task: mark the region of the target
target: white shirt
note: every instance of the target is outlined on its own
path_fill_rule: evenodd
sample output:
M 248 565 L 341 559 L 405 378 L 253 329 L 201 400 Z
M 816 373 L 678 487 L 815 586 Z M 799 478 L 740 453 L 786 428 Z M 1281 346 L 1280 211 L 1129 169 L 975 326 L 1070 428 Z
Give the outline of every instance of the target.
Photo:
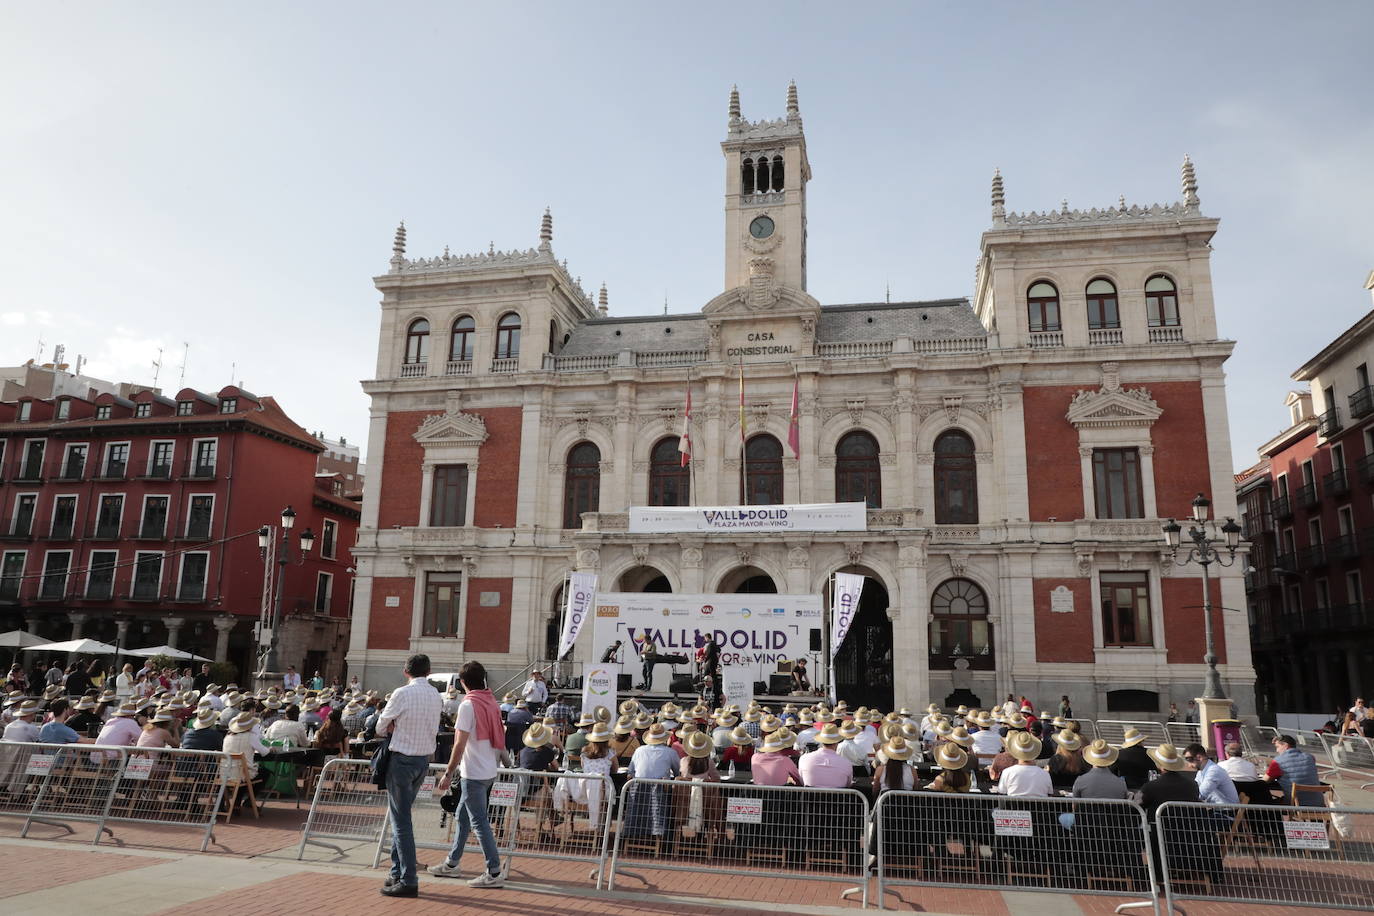
M 266 739 L 272 741 L 286 740 L 296 747 L 304 747 L 308 742 L 305 724 L 301 722 L 282 718 L 272 723 L 268 728 L 265 734 Z
M 226 702 L 221 695 L 213 694 L 207 694 L 206 699 L 208 700 L 211 707 L 218 711 L 222 711 Z
M 299 688 L 301 683 L 301 678 L 298 672 L 287 672 L 283 678 L 283 687 L 288 690 Z
M 875 753 L 880 742 L 877 734 L 870 726 L 865 726 L 859 736 L 851 740 L 863 752 L 866 757 Z
M 994 791 L 1007 796 L 1028 796 L 1047 797 L 1054 794 L 1053 784 L 1049 773 L 1041 767 L 1033 765 L 1024 765 L 1017 763 L 1001 773 L 997 787 Z
M 1235 781 L 1257 781 L 1261 778 L 1253 764 L 1249 761 L 1239 757 L 1229 757 L 1224 759 L 1217 764 Z
M 269 749 L 263 744 L 254 730 L 244 732 L 227 734 L 224 740 L 222 749 L 225 754 L 240 754 L 247 764 L 249 779 L 256 776 L 258 768 L 254 754 L 266 754 Z M 226 760 L 224 771 L 229 778 L 238 780 L 239 774 L 233 760 Z
M 1003 741 L 1001 737 L 996 731 L 988 730 L 981 730 L 972 734 L 972 747 L 975 754 L 980 757 L 995 756 L 1003 751 Z
M 794 749 L 800 752 L 807 751 L 807 744 L 814 744 L 818 730 L 813 726 L 809 726 L 798 734 L 797 738 L 794 744 Z
M 1369 708 L 1366 706 L 1352 706 L 1349 711 L 1351 713 L 1355 716 L 1357 722 L 1362 721 L 1369 715 Z
M 532 678 L 525 683 L 521 696 L 529 703 L 546 703 L 548 696 L 547 686 L 544 681 Z
M 436 746 L 436 736 L 439 729 L 442 711 L 442 698 L 426 678 L 420 677 L 395 690 L 378 720 L 377 729 L 378 736 L 386 734 L 388 724 L 393 723 L 389 748 L 392 753 L 413 756 L 433 757 Z
M 866 752 L 858 743 L 858 738 L 853 739 L 847 739 L 840 743 L 838 747 L 838 752 L 853 764 L 857 766 L 862 766 L 866 764 L 867 760 L 867 756 Z
M 116 678 L 116 695 L 121 698 L 127 698 L 133 695 L 135 679 L 132 674 L 121 672 Z
M 17 742 L 32 743 L 37 742 L 40 728 L 31 720 L 15 719 L 4 727 L 3 740 L 9 742 Z
M 476 739 L 476 719 L 473 704 L 465 699 L 459 706 L 456 721 L 456 730 L 469 732 L 469 737 L 459 764 L 460 777 L 464 779 L 480 780 L 495 779 L 498 775 L 497 771 L 501 752 L 504 748 L 504 741 L 501 748 L 495 748 L 490 741 Z

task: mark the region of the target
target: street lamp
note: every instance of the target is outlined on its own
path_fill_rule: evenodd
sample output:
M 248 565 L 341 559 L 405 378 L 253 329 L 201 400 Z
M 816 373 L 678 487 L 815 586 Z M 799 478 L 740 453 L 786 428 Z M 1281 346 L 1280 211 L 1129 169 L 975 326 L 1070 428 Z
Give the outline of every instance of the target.
M 1204 660 L 1208 667 L 1203 699 L 1224 699 L 1215 652 L 1209 566 L 1214 563 L 1227 568 L 1234 564 L 1242 530 L 1230 516 L 1220 527 L 1214 519 L 1209 519 L 1211 503 L 1201 492 L 1192 502 L 1192 515 L 1186 536 L 1188 544 L 1184 545 L 1183 528 L 1172 518 L 1161 528 L 1172 560 L 1181 567 L 1196 561 L 1203 569 L 1203 602 L 1206 646 Z M 1181 558 L 1179 554 L 1181 546 L 1186 552 Z M 1225 555 L 1218 549 L 1224 546 Z
M 261 616 L 261 626 L 266 628 L 268 635 L 268 647 L 260 657 L 258 678 L 263 679 L 279 670 L 278 653 L 279 629 L 282 617 L 282 599 L 286 567 L 291 563 L 291 554 L 289 546 L 290 533 L 294 526 L 297 514 L 289 505 L 281 512 L 279 529 L 264 524 L 258 531 L 258 541 L 262 558 L 265 564 L 274 552 L 278 570 L 276 583 L 271 603 L 264 601 Z M 299 536 L 300 547 L 297 565 L 303 565 L 306 556 L 313 546 L 315 536 L 307 527 Z M 270 566 L 265 571 L 265 585 L 270 581 Z

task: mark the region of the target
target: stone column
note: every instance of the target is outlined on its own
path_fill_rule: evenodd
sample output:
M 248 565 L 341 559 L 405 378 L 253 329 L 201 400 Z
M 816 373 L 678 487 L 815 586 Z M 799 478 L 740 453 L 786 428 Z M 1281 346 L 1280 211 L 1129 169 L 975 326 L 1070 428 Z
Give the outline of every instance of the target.
M 690 538 L 679 541 L 680 551 L 679 567 L 682 581 L 681 586 L 682 592 L 688 594 L 699 593 L 704 590 L 704 575 L 702 549 L 704 541 L 700 539 Z
M 39 631 L 43 622 L 43 618 L 36 616 L 25 617 L 26 628 L 26 632 L 35 635 L 40 635 Z
M 895 594 L 889 594 L 889 617 L 893 623 L 894 697 L 896 705 L 914 706 L 931 695 L 929 664 L 929 605 L 926 596 L 926 550 L 923 541 L 914 539 L 898 541 L 898 578 Z
M 68 614 L 71 626 L 70 639 L 74 640 L 82 638 L 82 628 L 87 618 L 87 614 L 72 612 Z
M 180 631 L 185 622 L 184 618 L 167 617 L 164 621 L 167 631 L 167 645 L 172 648 L 177 648 Z
M 237 621 L 231 616 L 218 616 L 212 621 L 216 631 L 216 642 L 213 659 L 217 662 L 225 662 L 227 658 L 229 636 Z
M 895 397 L 897 445 L 897 500 L 889 501 L 903 507 L 917 507 L 917 471 L 915 465 L 916 439 L 915 396 L 911 373 L 903 371 L 898 378 L 899 389 Z M 931 523 L 932 515 L 926 518 L 926 523 Z
M 131 620 L 124 618 L 117 618 L 115 622 L 117 630 L 116 641 L 116 646 L 122 649 L 127 648 L 128 641 L 127 635 Z M 114 664 L 118 668 L 118 659 L 114 659 Z

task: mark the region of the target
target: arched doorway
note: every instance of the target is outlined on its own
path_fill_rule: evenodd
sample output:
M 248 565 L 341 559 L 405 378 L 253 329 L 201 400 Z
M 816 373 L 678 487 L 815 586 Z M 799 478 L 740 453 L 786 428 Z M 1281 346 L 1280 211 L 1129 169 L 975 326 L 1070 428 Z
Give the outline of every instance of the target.
M 837 699 L 848 701 L 851 708 L 862 705 L 890 712 L 894 706 L 893 665 L 893 635 L 892 624 L 887 615 L 889 597 L 886 587 L 869 570 L 853 568 L 842 571 L 865 575 L 865 583 L 860 598 L 858 611 L 836 657 L 834 669 Z
M 732 570 L 723 577 L 715 591 L 721 593 L 777 594 L 778 590 L 774 579 L 760 568 L 753 566 L 744 566 Z
M 657 568 L 650 566 L 637 566 L 625 571 L 619 578 L 615 591 L 624 592 L 672 593 L 672 587 L 666 576 Z

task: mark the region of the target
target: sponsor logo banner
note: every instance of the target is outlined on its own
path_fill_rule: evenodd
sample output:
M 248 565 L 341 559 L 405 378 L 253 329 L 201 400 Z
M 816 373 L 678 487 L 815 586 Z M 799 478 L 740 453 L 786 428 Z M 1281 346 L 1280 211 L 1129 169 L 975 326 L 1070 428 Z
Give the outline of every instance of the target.
M 1016 811 L 994 810 L 992 815 L 994 834 L 1000 836 L 1016 836 L 1029 837 L 1033 836 L 1032 820 L 1030 811 Z
M 619 666 L 607 664 L 584 665 L 583 676 L 582 711 L 590 712 L 599 706 L 605 706 L 613 715 L 617 712 L 616 691 L 616 679 Z
M 727 800 L 726 822 L 756 824 L 762 824 L 763 798 L 737 798 L 733 797 Z
M 865 502 L 764 506 L 685 507 L 630 507 L 627 527 L 630 533 L 778 531 L 867 531 L 867 518 Z

